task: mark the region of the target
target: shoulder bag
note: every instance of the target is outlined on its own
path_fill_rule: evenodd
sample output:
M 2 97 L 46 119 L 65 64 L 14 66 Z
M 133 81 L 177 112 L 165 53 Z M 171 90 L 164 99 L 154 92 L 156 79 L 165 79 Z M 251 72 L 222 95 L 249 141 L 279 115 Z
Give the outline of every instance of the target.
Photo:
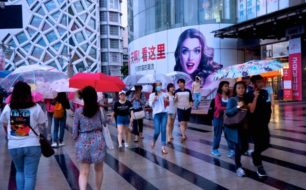
M 247 115 L 248 110 L 246 109 L 238 109 L 238 111 L 235 115 L 231 116 L 228 116 L 225 112 L 224 117 L 224 125 L 226 125 L 226 127 L 233 128 L 237 128 L 242 124 L 245 119 Z
M 54 153 L 54 151 L 49 142 L 45 137 L 41 134 L 38 135 L 36 131 L 30 126 L 29 126 L 36 136 L 39 137 L 39 141 L 41 146 L 41 152 L 43 156 L 48 157 L 52 156 Z

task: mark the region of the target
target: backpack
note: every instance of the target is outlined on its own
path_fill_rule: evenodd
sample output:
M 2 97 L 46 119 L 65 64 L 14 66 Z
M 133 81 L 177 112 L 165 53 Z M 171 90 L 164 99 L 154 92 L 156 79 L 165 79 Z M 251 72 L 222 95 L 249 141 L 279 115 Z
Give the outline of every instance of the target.
M 57 119 L 60 119 L 64 117 L 65 111 L 61 103 L 57 102 L 54 107 L 53 117 Z
M 208 110 L 208 114 L 207 114 L 210 122 L 211 121 L 212 121 L 214 116 L 215 104 L 215 99 L 212 99 L 210 103 L 209 109 Z

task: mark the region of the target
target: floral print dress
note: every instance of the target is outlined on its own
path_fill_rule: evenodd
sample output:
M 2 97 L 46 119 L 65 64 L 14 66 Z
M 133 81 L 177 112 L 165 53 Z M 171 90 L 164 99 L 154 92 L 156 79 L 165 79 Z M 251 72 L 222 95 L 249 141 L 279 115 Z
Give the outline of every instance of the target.
M 106 151 L 105 141 L 104 139 L 102 129 L 103 131 L 102 119 L 100 109 L 96 114 L 96 115 L 91 118 L 89 118 L 83 115 L 83 107 L 76 110 L 74 117 L 74 121 L 72 133 L 73 135 L 73 139 L 76 140 L 75 149 L 76 147 L 76 156 L 78 161 L 84 163 L 89 163 L 89 164 L 93 163 L 102 162 L 104 159 Z

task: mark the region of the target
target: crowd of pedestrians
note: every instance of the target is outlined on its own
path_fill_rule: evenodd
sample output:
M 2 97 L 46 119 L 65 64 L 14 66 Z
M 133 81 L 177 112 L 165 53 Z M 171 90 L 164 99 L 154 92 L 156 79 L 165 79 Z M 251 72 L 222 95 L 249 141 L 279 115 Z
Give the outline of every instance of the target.
M 30 190 L 35 188 L 37 170 L 41 152 L 39 140 L 33 131 L 44 133 L 52 143 L 52 147 L 57 148 L 64 146 L 64 135 L 67 117 L 67 110 L 73 108 L 74 114 L 74 120 L 72 128 L 72 135 L 75 142 L 76 158 L 80 165 L 79 185 L 81 189 L 86 189 L 91 164 L 94 165 L 96 184 L 96 189 L 101 189 L 103 178 L 103 162 L 106 152 L 106 143 L 103 132 L 107 122 L 104 111 L 105 105 L 100 103 L 96 90 L 92 87 L 88 86 L 81 90 L 78 97 L 83 103 L 75 108 L 69 101 L 66 93 L 59 93 L 55 99 L 49 99 L 45 100 L 43 108 L 33 101 L 30 85 L 22 82 L 17 82 L 12 93 L 11 102 L 4 107 L 1 116 L 1 121 L 7 135 L 9 152 L 16 168 L 16 175 L 17 189 L 25 189 Z M 228 145 L 228 158 L 234 158 L 237 176 L 246 176 L 241 163 L 241 156 L 249 152 L 254 164 L 257 168 L 257 173 L 260 178 L 266 176 L 262 161 L 262 154 L 269 146 L 270 135 L 268 126 L 271 116 L 273 101 L 270 89 L 266 90 L 265 79 L 258 75 L 236 82 L 231 91 L 229 82 L 225 81 L 220 82 L 214 101 L 214 108 L 212 124 L 213 128 L 213 141 L 211 153 L 214 156 L 220 156 L 219 147 L 223 132 Z M 142 86 L 135 86 L 134 91 L 129 93 L 122 91 L 118 93 L 118 100 L 113 102 L 113 109 L 112 120 L 117 129 L 117 138 L 119 151 L 129 147 L 130 138 L 133 134 L 133 140 L 136 144 L 144 138 L 143 131 L 147 105 L 152 110 L 154 134 L 152 139 L 151 148 L 155 148 L 157 140 L 161 135 L 161 153 L 164 155 L 168 154 L 167 146 L 173 142 L 173 132 L 176 119 L 178 120 L 181 133 L 181 144 L 187 140 L 187 129 L 192 109 L 199 109 L 201 101 L 201 79 L 196 77 L 191 90 L 186 88 L 184 79 L 179 79 L 176 84 L 169 83 L 166 90 L 161 88 L 164 84 L 160 81 L 154 82 L 152 93 L 147 96 L 142 91 Z M 241 117 L 238 123 L 229 124 L 228 120 Z M 254 150 L 250 152 L 249 143 L 254 143 Z M 178 88 L 174 89 L 177 84 Z

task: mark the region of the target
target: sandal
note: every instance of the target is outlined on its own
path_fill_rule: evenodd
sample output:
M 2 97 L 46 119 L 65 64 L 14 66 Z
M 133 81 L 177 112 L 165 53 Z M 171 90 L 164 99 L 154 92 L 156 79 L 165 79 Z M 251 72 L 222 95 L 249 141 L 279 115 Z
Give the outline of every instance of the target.
M 167 154 L 169 153 L 165 150 L 167 149 L 163 149 L 161 150 L 162 154 Z

